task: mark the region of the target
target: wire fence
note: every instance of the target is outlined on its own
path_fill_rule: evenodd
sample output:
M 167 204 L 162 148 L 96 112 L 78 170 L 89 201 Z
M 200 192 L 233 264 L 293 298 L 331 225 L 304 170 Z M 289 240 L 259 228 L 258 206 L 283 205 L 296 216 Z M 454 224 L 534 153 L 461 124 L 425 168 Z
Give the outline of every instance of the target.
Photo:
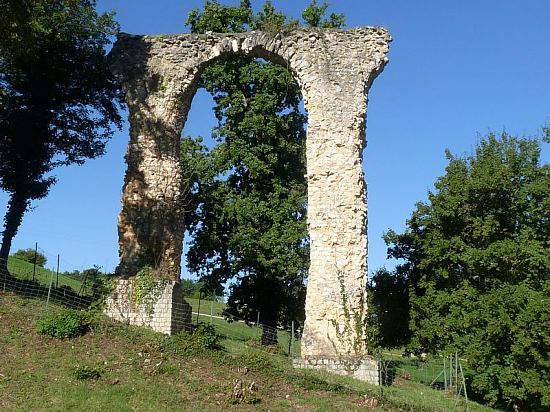
M 185 299 L 181 302 L 175 301 L 165 302 L 170 308 L 175 318 L 187 319 L 185 324 L 179 327 L 188 330 L 201 323 L 211 323 L 222 337 L 224 343 L 228 350 L 235 352 L 252 347 L 271 355 L 295 358 L 300 356 L 300 331 L 293 326 L 287 330 L 260 323 L 259 318 L 253 322 L 225 312 L 219 308 L 225 304 L 219 302 L 205 301 L 199 302 L 195 299 Z M 46 269 L 18 259 L 11 258 L 6 262 L 0 261 L 0 290 L 7 292 L 12 292 L 28 298 L 39 298 L 45 301 L 45 310 L 50 302 L 76 309 L 85 309 L 104 300 L 106 291 L 105 280 L 109 277 L 87 277 L 83 274 L 79 279 L 55 271 Z M 214 304 L 219 305 L 215 313 L 213 309 Z M 270 345 L 261 344 L 267 341 L 273 343 Z
M 467 385 L 463 360 L 459 358 L 457 353 L 438 356 L 406 356 L 397 352 L 386 351 L 379 349 L 377 354 L 380 373 L 380 388 L 383 393 L 384 387 L 391 387 L 397 380 L 414 382 L 422 384 L 441 392 L 445 398 L 450 399 L 454 411 L 471 411 L 471 406 L 468 397 Z
M 224 312 L 225 306 L 223 302 L 186 298 L 181 301 L 170 301 L 171 309 L 176 316 L 183 318 L 186 313 L 187 324 L 184 329 L 192 328 L 201 323 L 213 324 L 217 333 L 222 336 L 222 344 L 228 352 L 239 353 L 250 347 L 272 356 L 293 358 L 300 358 L 301 330 L 293 323 L 289 329 L 262 324 L 258 315 L 255 322 Z M 105 298 L 104 278 L 87 279 L 84 277 L 77 279 L 42 268 L 37 268 L 11 259 L 7 262 L 0 262 L 0 291 L 13 292 L 24 297 L 43 300 L 44 313 L 48 311 L 48 304 L 53 303 L 76 309 L 87 309 Z M 406 357 L 396 351 L 392 352 L 379 349 L 377 354 L 379 369 L 379 380 L 381 393 L 399 381 L 409 381 L 419 383 L 440 391 L 453 400 L 454 408 L 448 410 L 448 403 L 443 403 L 440 410 L 470 411 L 464 367 L 457 354 L 450 354 L 446 356 L 425 358 L 419 357 Z M 268 346 L 264 344 L 266 340 L 274 343 Z

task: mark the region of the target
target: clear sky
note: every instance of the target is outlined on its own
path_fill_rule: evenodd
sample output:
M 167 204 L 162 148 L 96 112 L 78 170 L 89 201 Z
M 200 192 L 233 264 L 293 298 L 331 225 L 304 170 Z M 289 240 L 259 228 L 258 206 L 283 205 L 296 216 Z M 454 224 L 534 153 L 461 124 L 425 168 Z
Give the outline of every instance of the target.
M 527 135 L 537 134 L 542 126 L 550 120 L 550 0 L 466 0 L 458 1 L 426 0 L 333 0 L 331 10 L 345 14 L 347 26 L 381 25 L 389 29 L 393 37 L 387 67 L 375 81 L 370 93 L 367 126 L 367 146 L 364 163 L 368 185 L 369 229 L 369 273 L 386 263 L 386 249 L 380 235 L 389 228 L 401 231 L 416 202 L 424 199 L 436 178 L 444 173 L 446 147 L 456 154 L 471 152 L 480 137 L 490 131 Z M 31 211 L 26 214 L 11 251 L 32 246 L 37 242 L 49 259 L 48 268 L 53 265 L 57 254 L 61 255 L 61 270 L 85 269 L 96 263 L 109 272 L 117 265 L 117 223 L 125 167 L 124 156 L 128 139 L 127 124 L 122 131 L 115 134 L 103 158 L 55 171 L 59 180 L 46 199 L 35 202 Z M 138 34 L 182 33 L 190 31 L 183 24 L 189 11 L 202 5 L 202 0 L 97 0 L 100 11 L 115 9 L 122 31 Z M 195 97 L 185 132 L 194 135 L 207 135 L 215 122 L 211 109 L 213 103 L 203 91 Z M 274 0 L 274 6 L 297 19 L 309 0 Z M 0 210 L 4 211 L 8 196 L 0 192 Z M 550 149 L 545 147 L 542 159 L 550 162 Z M 264 1 L 252 0 L 253 5 L 257 10 Z M 222 0 L 222 4 L 237 4 L 238 0 Z

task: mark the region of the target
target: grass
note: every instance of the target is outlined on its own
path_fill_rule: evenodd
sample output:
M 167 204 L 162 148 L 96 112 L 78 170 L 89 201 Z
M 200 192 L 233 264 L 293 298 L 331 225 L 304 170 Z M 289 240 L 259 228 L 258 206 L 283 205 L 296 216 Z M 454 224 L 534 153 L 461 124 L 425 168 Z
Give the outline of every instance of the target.
M 33 280 L 33 264 L 18 258 L 11 256 L 8 259 L 8 270 L 13 277 L 23 280 Z M 56 272 L 36 265 L 35 272 L 35 281 L 43 286 L 48 287 L 51 281 L 53 286 L 55 286 L 57 277 Z M 78 280 L 62 274 L 59 274 L 58 281 L 58 287 L 66 286 L 70 287 L 77 293 L 81 292 L 82 282 Z
M 214 351 L 188 356 L 178 356 L 164 344 L 172 339 L 142 328 L 123 325 L 98 316 L 91 332 L 75 339 L 60 340 L 36 333 L 36 323 L 46 315 L 64 309 L 51 303 L 46 307 L 43 300 L 22 298 L 13 294 L 0 292 L 0 348 L 2 355 L 0 366 L 0 411 L 36 410 L 47 411 L 84 410 L 89 411 L 172 411 L 267 410 L 342 411 L 365 410 L 372 405 L 376 411 L 447 411 L 460 410 L 453 399 L 447 398 L 443 392 L 432 390 L 418 383 L 397 378 L 393 386 L 382 389 L 353 379 L 315 371 L 293 369 L 288 358 L 269 354 L 228 338 L 226 340 L 242 347 L 239 351 Z M 255 404 L 241 403 L 231 398 L 236 379 L 241 381 L 246 388 L 253 383 Z M 470 411 L 485 411 L 489 409 L 470 402 Z
M 199 321 L 213 324 L 218 332 L 226 338 L 223 343 L 227 350 L 237 353 L 244 347 L 242 342 L 259 341 L 262 332 L 260 327 L 242 322 L 233 321 L 229 322 L 227 320 L 214 317 L 215 316 L 221 317 L 226 306 L 224 302 L 217 302 L 206 300 L 201 300 L 200 305 L 200 312 L 198 312 L 199 308 L 198 299 L 188 298 L 184 298 L 192 307 L 192 311 L 199 314 Z M 278 344 L 275 350 L 279 353 L 289 355 L 289 344 L 291 332 L 280 330 L 278 332 Z M 291 350 L 295 356 L 299 356 L 300 347 L 299 342 L 293 339 Z M 192 319 L 195 324 L 197 320 L 196 313 Z M 211 307 L 213 317 L 209 316 Z
M 212 306 L 212 312 L 213 316 L 222 316 L 223 312 L 227 305 L 223 302 L 212 301 L 203 299 L 200 302 L 200 313 L 210 315 L 210 311 Z M 185 299 L 192 307 L 194 312 L 198 312 L 199 306 L 199 299 L 185 297 Z

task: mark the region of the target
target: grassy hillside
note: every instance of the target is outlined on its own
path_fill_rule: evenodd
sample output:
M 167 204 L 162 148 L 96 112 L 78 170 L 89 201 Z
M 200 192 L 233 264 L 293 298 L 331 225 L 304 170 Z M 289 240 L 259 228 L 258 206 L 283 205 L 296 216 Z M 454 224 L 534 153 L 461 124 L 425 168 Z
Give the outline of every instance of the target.
M 92 331 L 81 337 L 63 341 L 36 333 L 36 324 L 45 314 L 63 310 L 58 306 L 50 304 L 47 308 L 42 300 L 21 298 L 12 294 L 0 292 L 0 351 L 2 358 L 0 365 L 0 411 L 38 410 L 64 411 L 69 410 L 104 411 L 177 411 L 262 410 L 346 411 L 367 410 L 368 406 L 376 405 L 374 410 L 383 411 L 411 410 L 416 411 L 446 411 L 459 410 L 454 400 L 423 385 L 397 378 L 393 386 L 383 389 L 351 379 L 317 372 L 292 369 L 288 358 L 272 355 L 250 346 L 240 345 L 240 351 L 208 351 L 190 356 L 177 355 L 168 344 L 174 339 L 141 328 L 122 325 L 101 317 L 95 323 Z M 241 403 L 232 400 L 235 382 L 241 382 L 246 387 L 253 386 L 253 395 L 246 400 L 255 404 Z M 101 375 L 97 380 L 78 379 L 85 371 L 99 371 Z M 490 410 L 470 402 L 470 411 Z
M 8 270 L 13 277 L 23 280 L 33 280 L 33 264 L 23 260 L 10 256 L 8 259 Z M 51 282 L 54 287 L 56 284 L 56 272 L 50 270 L 42 267 L 36 266 L 35 271 L 35 281 L 40 284 L 47 287 Z M 58 281 L 58 286 L 61 287 L 65 285 L 71 287 L 75 292 L 80 293 L 83 282 L 61 274 L 60 273 Z

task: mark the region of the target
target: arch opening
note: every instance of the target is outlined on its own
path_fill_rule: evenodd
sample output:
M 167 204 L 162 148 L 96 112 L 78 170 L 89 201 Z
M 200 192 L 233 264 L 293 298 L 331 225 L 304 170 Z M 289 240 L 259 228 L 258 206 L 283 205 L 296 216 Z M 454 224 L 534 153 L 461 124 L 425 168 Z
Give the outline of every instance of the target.
M 307 116 L 303 107 L 300 88 L 285 68 L 275 63 L 246 55 L 213 59 L 203 70 L 197 87 L 212 94 L 215 114 L 213 137 L 198 141 L 186 133 L 187 125 L 193 122 L 194 99 L 184 127 L 181 150 L 183 193 L 190 200 L 184 201 L 192 210 L 185 211 L 187 236 L 184 242 L 188 249 L 182 259 L 182 269 L 188 264 L 190 271 L 201 278 L 208 292 L 228 295 L 226 315 L 252 323 L 258 322 L 263 326 L 262 343 L 277 344 L 277 327 L 290 328 L 293 321 L 296 328 L 302 329 L 304 320 L 305 286 L 309 256 L 309 247 L 306 227 L 307 195 L 305 148 Z M 207 162 L 208 171 L 198 170 Z

